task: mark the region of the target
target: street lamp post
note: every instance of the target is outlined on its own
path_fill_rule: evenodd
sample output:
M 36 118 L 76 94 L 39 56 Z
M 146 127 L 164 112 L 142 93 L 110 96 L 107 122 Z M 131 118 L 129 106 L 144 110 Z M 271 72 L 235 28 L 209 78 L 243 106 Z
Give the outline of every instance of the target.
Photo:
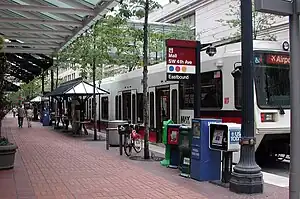
M 245 193 L 249 194 L 256 193 L 263 193 L 263 177 L 261 172 L 261 168 L 256 164 L 255 159 L 255 148 L 254 125 L 254 98 L 253 75 L 253 42 L 252 13 L 252 0 L 241 0 L 241 22 L 242 50 L 242 68 L 241 66 L 242 74 L 242 137 L 240 142 L 241 146 L 240 159 L 239 163 L 235 166 L 230 181 L 230 190 L 237 193 Z

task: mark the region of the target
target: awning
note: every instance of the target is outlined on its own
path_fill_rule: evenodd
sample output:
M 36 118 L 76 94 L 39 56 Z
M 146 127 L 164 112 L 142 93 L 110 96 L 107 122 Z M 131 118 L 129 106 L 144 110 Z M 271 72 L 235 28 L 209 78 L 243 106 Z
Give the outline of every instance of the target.
M 18 91 L 20 87 L 19 86 L 14 84 L 15 83 L 9 82 L 11 81 L 3 80 L 5 81 L 4 84 L 5 89 L 3 90 L 6 92 L 14 92 Z
M 100 19 L 108 12 L 118 4 L 113 0 L 27 0 L 8 0 L 6 1 L 0 1 L 0 34 L 5 38 L 4 51 L 7 56 L 7 59 L 12 68 L 10 74 L 20 80 L 28 82 L 36 77 L 53 65 L 52 56 L 65 48 L 79 36 L 92 26 L 96 21 Z
M 53 91 L 45 95 L 46 96 L 70 96 L 89 96 L 93 95 L 93 85 L 83 80 L 81 79 L 83 78 L 78 78 L 64 83 L 62 84 L 57 88 Z M 99 88 L 96 87 L 96 95 L 103 94 L 109 94 L 109 92 L 103 89 Z
M 38 102 L 47 101 L 50 99 L 48 97 L 44 97 L 38 96 L 29 101 L 32 102 Z

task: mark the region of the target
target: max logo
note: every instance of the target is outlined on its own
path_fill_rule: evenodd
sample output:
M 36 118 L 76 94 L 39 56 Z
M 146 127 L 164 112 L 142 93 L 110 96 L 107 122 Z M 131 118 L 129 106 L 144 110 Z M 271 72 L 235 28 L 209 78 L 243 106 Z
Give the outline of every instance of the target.
M 190 124 L 191 122 L 190 121 L 190 117 L 192 116 L 181 116 L 181 124 Z

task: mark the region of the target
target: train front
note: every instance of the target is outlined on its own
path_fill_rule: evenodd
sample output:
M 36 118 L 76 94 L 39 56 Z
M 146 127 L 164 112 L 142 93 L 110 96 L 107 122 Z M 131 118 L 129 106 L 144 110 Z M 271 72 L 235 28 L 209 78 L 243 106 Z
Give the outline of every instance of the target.
M 255 93 L 255 118 L 257 146 L 256 153 L 256 158 L 258 162 L 264 162 L 267 160 L 278 160 L 282 161 L 289 158 L 290 134 L 290 73 L 289 75 L 290 67 L 290 60 L 288 52 L 262 51 L 255 51 L 254 56 L 254 71 Z

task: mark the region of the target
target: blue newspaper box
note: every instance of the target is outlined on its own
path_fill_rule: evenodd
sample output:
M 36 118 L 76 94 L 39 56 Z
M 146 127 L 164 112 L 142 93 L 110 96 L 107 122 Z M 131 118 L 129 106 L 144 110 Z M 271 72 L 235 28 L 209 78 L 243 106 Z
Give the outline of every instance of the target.
M 192 119 L 192 131 L 193 133 L 191 149 L 191 166 L 190 177 L 196 180 L 201 181 L 207 181 L 220 180 L 221 176 L 221 152 L 219 151 L 211 150 L 209 147 L 209 125 L 212 123 L 220 123 L 223 121 L 220 119 Z
M 179 148 L 179 127 L 182 125 L 180 124 L 168 124 L 167 129 L 167 142 L 170 147 L 170 163 L 168 167 L 171 168 L 178 168 L 180 160 L 179 157 L 180 157 Z
M 44 110 L 42 119 L 43 123 L 42 121 L 43 125 L 44 126 L 50 126 L 50 115 L 48 110 Z

